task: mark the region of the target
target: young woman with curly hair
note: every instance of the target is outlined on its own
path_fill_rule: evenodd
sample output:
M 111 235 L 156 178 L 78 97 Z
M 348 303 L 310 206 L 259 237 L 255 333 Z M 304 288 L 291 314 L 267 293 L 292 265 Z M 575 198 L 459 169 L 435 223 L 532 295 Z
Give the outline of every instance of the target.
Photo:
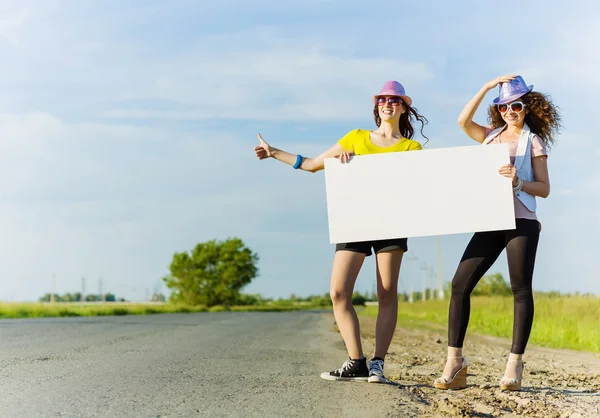
M 447 361 L 442 376 L 434 381 L 434 386 L 441 389 L 458 389 L 466 387 L 467 362 L 463 355 L 462 350 L 470 313 L 470 296 L 478 282 L 496 260 L 502 251 L 506 249 L 511 286 L 514 298 L 514 313 L 512 345 L 504 375 L 500 382 L 501 390 L 520 390 L 524 365 L 522 359 L 531 330 L 534 314 L 534 304 L 532 292 L 532 281 L 536 254 L 541 227 L 536 215 L 536 197 L 546 198 L 550 191 L 547 161 L 547 149 L 553 144 L 560 127 L 560 114 L 548 96 L 532 91 L 533 86 L 527 86 L 522 77 L 513 75 L 498 77 L 484 85 L 466 105 L 458 118 L 459 125 L 468 136 L 482 144 L 509 143 L 511 164 L 500 167 L 499 174 L 512 179 L 516 222 L 516 229 L 475 233 L 464 252 L 453 279 L 449 312 Z M 500 93 L 488 110 L 490 126 L 485 127 L 471 121 L 487 92 L 498 85 Z
M 383 372 L 384 360 L 396 327 L 398 305 L 397 288 L 401 262 L 404 254 L 408 249 L 406 237 L 378 241 L 339 243 L 336 247 L 330 283 L 330 291 L 335 319 L 347 349 L 349 358 L 339 369 L 321 374 L 322 379 L 377 382 L 387 382 Z M 315 173 L 324 168 L 324 158 L 338 157 L 342 163 L 348 163 L 353 155 L 358 155 L 409 151 L 422 149 L 421 143 L 411 139 L 415 131 L 412 125 L 414 118 L 421 123 L 421 133 L 427 120 L 412 107 L 412 99 L 406 95 L 403 85 L 396 81 L 387 81 L 380 92 L 373 97 L 374 107 L 374 116 L 377 129 L 373 130 L 355 129 L 349 132 L 331 148 L 315 158 L 307 158 L 285 152 L 271 146 L 258 134 L 260 144 L 254 148 L 256 155 L 260 160 L 270 157 L 299 169 Z M 379 308 L 376 324 L 376 344 L 374 356 L 368 365 L 362 349 L 358 318 L 352 304 L 352 297 L 354 285 L 365 258 L 374 252 L 376 257 L 376 268 L 378 303 Z

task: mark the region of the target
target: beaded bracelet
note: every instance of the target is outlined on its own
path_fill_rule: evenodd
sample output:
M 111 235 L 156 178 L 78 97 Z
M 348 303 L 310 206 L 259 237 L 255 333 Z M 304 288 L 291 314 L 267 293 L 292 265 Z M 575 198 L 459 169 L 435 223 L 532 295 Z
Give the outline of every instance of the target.
M 524 182 L 523 179 L 519 178 L 518 181 L 517 185 L 513 187 L 513 190 L 516 192 L 522 191 L 521 190 Z

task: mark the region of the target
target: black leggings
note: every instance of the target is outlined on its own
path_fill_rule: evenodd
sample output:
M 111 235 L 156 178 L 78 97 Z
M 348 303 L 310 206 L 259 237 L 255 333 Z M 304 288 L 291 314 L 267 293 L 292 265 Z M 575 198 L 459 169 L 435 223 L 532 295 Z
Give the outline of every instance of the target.
M 470 313 L 470 297 L 471 293 L 481 278 L 494 263 L 504 248 L 506 248 L 510 278 L 510 282 L 514 297 L 514 308 L 513 335 L 511 352 L 515 354 L 523 354 L 531 331 L 534 313 L 534 305 L 532 291 L 532 280 L 536 254 L 539 238 L 539 224 L 536 220 L 516 219 L 516 229 L 503 231 L 478 232 L 474 234 L 463 255 L 452 282 L 452 291 L 449 312 L 448 346 L 462 348 L 468 324 Z

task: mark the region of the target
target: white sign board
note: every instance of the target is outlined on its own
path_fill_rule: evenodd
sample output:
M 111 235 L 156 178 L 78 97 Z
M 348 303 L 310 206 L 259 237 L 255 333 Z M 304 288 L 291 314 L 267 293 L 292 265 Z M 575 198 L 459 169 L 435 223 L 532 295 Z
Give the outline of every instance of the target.
M 499 174 L 498 170 L 502 165 L 510 163 L 508 144 L 491 144 L 460 147 L 354 156 L 349 163 L 342 164 L 337 158 L 325 159 L 325 174 L 330 243 L 337 243 L 409 237 L 414 237 L 510 229 L 515 229 L 515 219 L 512 186 L 510 179 Z

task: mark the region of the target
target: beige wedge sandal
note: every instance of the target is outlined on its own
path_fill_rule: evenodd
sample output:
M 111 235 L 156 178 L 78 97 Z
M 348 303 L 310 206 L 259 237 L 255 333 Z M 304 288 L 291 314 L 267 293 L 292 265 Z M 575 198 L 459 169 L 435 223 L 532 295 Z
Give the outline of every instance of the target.
M 463 360 L 461 368 L 455 372 L 451 378 L 447 378 L 443 376 L 434 380 L 434 387 L 445 390 L 452 389 L 450 390 L 462 389 L 467 387 L 467 368 L 468 364 L 465 357 L 449 357 L 454 359 L 461 358 Z
M 520 391 L 521 389 L 523 370 L 524 372 L 524 364 L 522 360 L 507 360 L 510 362 L 520 362 L 522 367 L 518 377 L 511 379 L 502 379 L 499 385 L 501 390 L 506 391 Z

